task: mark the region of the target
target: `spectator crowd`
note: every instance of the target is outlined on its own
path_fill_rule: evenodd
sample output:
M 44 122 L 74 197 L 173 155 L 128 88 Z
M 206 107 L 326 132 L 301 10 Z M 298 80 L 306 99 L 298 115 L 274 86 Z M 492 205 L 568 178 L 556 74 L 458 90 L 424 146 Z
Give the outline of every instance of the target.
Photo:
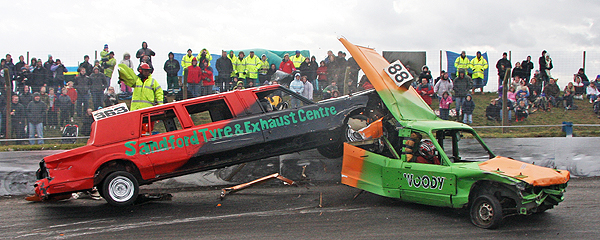
M 4 70 L 0 82 L 0 135 L 6 136 L 4 121 L 11 121 L 12 138 L 30 138 L 29 144 L 36 144 L 33 138 L 43 138 L 45 129 L 58 129 L 62 131 L 65 126 L 79 120 L 82 134 L 89 135 L 93 120 L 92 111 L 117 104 L 122 100 L 135 98 L 131 84 L 121 81 L 117 84 L 120 90 L 118 95 L 110 82 L 117 63 L 114 52 L 105 44 L 98 60 L 91 62 L 86 54 L 78 67 L 76 76 L 71 80 L 64 75 L 69 71 L 61 61 L 48 54 L 47 61 L 35 57 L 26 63 L 22 55 L 16 64 L 9 53 L 1 62 L 1 69 L 8 69 L 8 77 L 12 82 L 12 89 L 5 89 Z M 198 97 L 220 92 L 272 84 L 281 84 L 308 99 L 318 98 L 327 99 L 373 87 L 365 76 L 358 80 L 359 67 L 352 57 L 346 59 L 346 53 L 339 51 L 336 56 L 330 49 L 324 59 L 318 62 L 315 56 L 303 56 L 299 50 L 292 55 L 286 53 L 280 63 L 270 62 L 266 55 L 257 56 L 253 51 L 246 52 L 222 51 L 215 64 L 218 75 L 214 76 L 212 57 L 208 49 L 203 49 L 196 55 L 189 49 L 179 61 L 171 51 L 163 66 L 167 79 L 167 85 L 164 89 L 165 95 L 173 95 L 176 100 L 182 100 L 184 86 L 188 97 Z M 513 67 L 505 52 L 496 65 L 500 94 L 486 108 L 486 118 L 495 121 L 501 121 L 502 88 L 507 88 L 507 102 L 510 120 L 514 112 L 515 121 L 524 121 L 532 112 L 547 111 L 551 108 L 577 109 L 572 99 L 588 98 L 596 113 L 600 114 L 599 86 L 600 74 L 591 82 L 582 67 L 575 73 L 572 81 L 561 91 L 551 73 L 553 63 L 548 53 L 544 50 L 535 65 L 529 57 Z M 419 74 L 409 69 L 415 80 L 412 85 L 427 104 L 439 104 L 439 115 L 443 120 L 455 115 L 457 120 L 471 125 L 475 104 L 472 98 L 478 88 L 483 93 L 484 79 L 483 72 L 490 66 L 478 51 L 476 57 L 469 59 L 464 51 L 454 61 L 457 72 L 449 73 L 442 70 L 435 80 L 427 66 L 423 66 Z M 139 62 L 136 69 L 143 79 L 150 79 L 155 69 L 152 60 L 156 53 L 144 42 L 135 55 Z M 135 69 L 130 53 L 125 52 L 119 64 L 128 68 Z M 4 94 L 12 92 L 10 115 L 4 117 L 6 105 Z M 183 67 L 183 78 L 178 78 L 179 72 Z M 163 92 L 159 84 L 155 90 Z M 38 139 L 38 144 L 44 143 L 43 139 Z M 143 70 L 150 70 L 144 76 Z M 159 100 L 164 101 L 161 93 Z M 292 106 L 300 102 L 291 102 Z M 504 78 L 509 79 L 504 85 Z

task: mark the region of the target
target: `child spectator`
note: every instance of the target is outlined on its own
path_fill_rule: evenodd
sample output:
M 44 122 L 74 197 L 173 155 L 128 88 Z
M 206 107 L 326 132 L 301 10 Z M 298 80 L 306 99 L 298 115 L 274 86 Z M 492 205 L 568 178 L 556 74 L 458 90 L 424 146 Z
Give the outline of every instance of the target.
M 549 107 L 547 97 L 543 93 L 540 95 L 535 91 L 533 92 L 537 97 L 534 98 L 532 102 L 532 108 L 536 108 L 531 110 L 533 111 L 538 109 L 544 111 L 549 111 Z
M 488 120 L 499 121 L 501 120 L 500 113 L 501 108 L 499 107 L 497 103 L 497 99 L 492 99 L 486 109 L 486 116 Z
M 515 109 L 516 114 L 516 118 L 515 120 L 516 122 L 523 121 L 528 117 L 528 114 L 526 100 L 522 100 L 524 101 L 519 101 L 519 102 Z
M 575 108 L 573 102 L 573 97 L 575 93 L 575 88 L 572 82 L 569 82 L 567 86 L 566 85 L 563 91 L 563 103 L 566 110 L 576 109 Z
M 429 105 L 431 105 L 432 101 L 432 96 L 434 93 L 433 87 L 429 84 L 428 85 L 428 80 L 426 77 L 422 77 L 424 78 L 421 78 L 421 84 L 418 85 L 417 90 L 417 91 L 423 100 Z
M 449 115 L 450 105 L 453 101 L 448 92 L 447 91 L 443 93 L 441 98 L 440 99 L 440 103 L 439 107 L 440 113 L 440 118 L 444 120 L 448 120 L 449 119 Z
M 473 100 L 472 101 L 472 96 L 469 94 L 468 94 L 465 99 L 466 100 L 462 103 L 462 107 L 461 107 L 463 115 L 463 123 L 468 124 L 472 124 L 472 116 L 475 106 L 475 104 Z
M 592 103 L 598 99 L 598 95 L 600 94 L 596 87 L 595 83 L 593 82 L 591 82 L 589 86 L 588 86 L 586 90 L 587 95 L 587 99 L 588 97 L 590 103 Z
M 507 93 L 507 98 L 508 100 L 514 102 L 512 103 L 516 102 L 516 96 L 515 87 L 511 86 L 509 89 L 509 91 Z
M 519 97 L 520 97 L 522 92 L 525 93 L 525 97 L 529 97 L 530 93 L 530 90 L 526 84 L 524 80 L 520 80 L 519 86 L 516 87 L 516 96 Z

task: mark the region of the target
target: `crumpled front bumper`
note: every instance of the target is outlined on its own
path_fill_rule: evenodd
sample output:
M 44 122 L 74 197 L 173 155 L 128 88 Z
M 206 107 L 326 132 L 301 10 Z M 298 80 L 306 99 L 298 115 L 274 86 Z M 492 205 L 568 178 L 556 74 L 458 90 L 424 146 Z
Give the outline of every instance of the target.
M 564 200 L 564 192 L 566 191 L 567 183 L 543 187 L 536 187 L 529 189 L 525 191 L 521 191 L 521 196 L 522 200 L 517 213 L 525 215 L 537 212 L 542 212 L 548 209 L 550 209 L 557 205 Z

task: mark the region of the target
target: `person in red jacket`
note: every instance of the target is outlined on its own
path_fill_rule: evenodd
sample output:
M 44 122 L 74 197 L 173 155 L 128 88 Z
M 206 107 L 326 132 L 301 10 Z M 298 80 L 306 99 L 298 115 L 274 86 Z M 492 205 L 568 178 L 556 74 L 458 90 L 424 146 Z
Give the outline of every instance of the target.
M 429 84 L 427 78 L 423 77 L 421 80 L 421 84 L 417 86 L 417 91 L 423 100 L 429 105 L 431 105 L 432 101 L 432 96 L 434 93 L 433 87 Z
M 317 70 L 317 74 L 318 84 L 319 88 L 325 88 L 325 86 L 328 86 L 327 79 L 327 66 L 326 66 L 324 61 L 322 61 L 320 62 L 320 66 Z M 318 89 L 321 90 L 323 89 Z
M 202 70 L 201 68 L 197 66 L 197 59 L 193 57 L 192 61 L 192 65 L 188 66 L 187 69 L 187 78 L 188 88 L 191 93 L 192 97 L 196 97 L 201 96 L 201 89 L 202 85 L 201 81 L 200 74 Z
M 214 84 L 215 86 L 213 75 L 213 70 L 209 65 L 208 67 L 209 62 L 205 59 L 200 64 L 201 71 L 199 76 L 202 81 L 202 96 L 210 95 L 214 91 L 212 91 Z
M 285 53 L 284 58 L 280 64 L 278 69 L 288 74 L 292 74 L 292 72 L 296 71 L 296 67 L 295 69 L 293 62 L 289 60 L 289 54 Z

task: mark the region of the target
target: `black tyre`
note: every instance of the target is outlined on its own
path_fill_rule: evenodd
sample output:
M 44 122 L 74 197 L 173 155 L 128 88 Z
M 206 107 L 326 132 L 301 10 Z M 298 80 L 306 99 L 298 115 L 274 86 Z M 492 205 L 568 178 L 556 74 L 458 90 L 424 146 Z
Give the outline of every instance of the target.
M 351 133 L 354 132 L 349 130 L 352 128 L 356 131 L 363 127 L 366 127 L 368 119 L 365 115 L 353 115 L 347 119 L 344 123 L 341 133 L 343 136 L 340 141 L 332 144 L 317 148 L 318 152 L 323 156 L 330 159 L 339 158 L 343 156 L 343 143 L 353 141 L 359 140 Z M 355 122 L 352 123 L 348 122 L 351 120 Z M 361 122 L 361 123 L 356 124 L 356 121 Z
M 499 227 L 503 218 L 502 213 L 502 208 L 499 202 L 495 197 L 485 194 L 483 194 L 476 198 L 470 208 L 470 215 L 472 223 L 476 226 L 481 228 L 490 229 L 494 229 Z
M 112 173 L 105 178 L 102 184 L 102 189 L 100 192 L 103 198 L 110 204 L 115 206 L 119 206 L 132 205 L 136 199 L 138 195 L 139 191 L 139 185 L 137 180 L 131 173 L 123 171 L 118 171 Z

